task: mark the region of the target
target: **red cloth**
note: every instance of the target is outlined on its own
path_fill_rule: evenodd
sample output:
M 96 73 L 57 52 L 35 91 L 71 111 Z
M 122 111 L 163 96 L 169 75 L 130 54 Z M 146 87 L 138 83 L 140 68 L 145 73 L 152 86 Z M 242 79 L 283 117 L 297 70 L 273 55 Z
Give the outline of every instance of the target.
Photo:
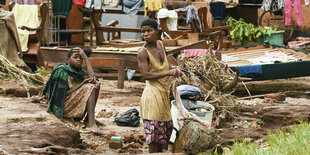
M 184 54 L 188 57 L 202 56 L 206 54 L 206 49 L 187 49 L 189 50 L 184 50 Z
M 73 0 L 76 5 L 79 6 L 85 7 L 86 1 L 87 0 Z

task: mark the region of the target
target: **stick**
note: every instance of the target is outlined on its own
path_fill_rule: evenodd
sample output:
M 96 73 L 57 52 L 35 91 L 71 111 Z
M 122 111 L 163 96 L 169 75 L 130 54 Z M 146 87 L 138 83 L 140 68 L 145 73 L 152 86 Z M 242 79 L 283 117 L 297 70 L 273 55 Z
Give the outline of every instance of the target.
M 264 97 L 264 95 L 253 95 L 255 96 L 250 96 L 238 98 L 241 99 L 250 99 L 257 98 Z
M 163 32 L 165 36 L 166 36 L 171 40 L 173 39 L 165 32 Z
M 243 85 L 248 93 L 250 97 L 250 99 L 252 99 L 250 91 L 248 89 L 243 81 L 241 81 Z

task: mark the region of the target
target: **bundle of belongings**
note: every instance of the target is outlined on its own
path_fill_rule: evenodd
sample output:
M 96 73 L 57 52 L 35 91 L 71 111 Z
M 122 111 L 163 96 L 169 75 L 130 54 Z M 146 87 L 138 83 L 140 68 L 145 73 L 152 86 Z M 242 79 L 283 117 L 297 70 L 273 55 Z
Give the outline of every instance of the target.
M 140 124 L 140 120 L 139 113 L 137 109 L 133 108 L 134 109 L 131 109 L 127 111 L 123 114 L 120 116 L 115 117 L 115 118 L 114 122 L 115 121 L 117 125 L 121 126 L 125 126 L 138 127 Z
M 304 37 L 298 37 L 297 36 L 296 41 L 292 41 L 288 42 L 288 47 L 301 50 L 310 52 L 310 38 Z
M 201 97 L 201 92 L 200 88 L 194 86 L 188 85 L 181 85 L 177 87 L 177 91 L 179 92 L 181 99 L 193 100 L 195 101 L 200 99 Z

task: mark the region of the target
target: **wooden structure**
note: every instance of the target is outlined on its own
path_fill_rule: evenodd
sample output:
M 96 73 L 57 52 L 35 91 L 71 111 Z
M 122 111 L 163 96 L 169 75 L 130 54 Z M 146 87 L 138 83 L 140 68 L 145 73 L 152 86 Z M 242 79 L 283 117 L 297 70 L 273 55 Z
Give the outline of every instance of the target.
M 121 28 L 115 27 L 119 22 L 116 20 L 114 20 L 110 22 L 103 26 L 100 25 L 99 21 L 101 20 L 100 18 L 100 14 L 104 13 L 115 14 L 126 14 L 121 10 L 109 9 L 105 9 L 105 11 L 101 10 L 92 10 L 91 15 L 91 22 L 93 23 L 94 29 L 96 33 L 96 45 L 102 45 L 105 40 L 103 36 L 103 32 L 107 32 L 108 33 L 108 37 L 107 40 L 112 40 L 116 38 L 119 39 L 121 39 L 121 32 L 141 32 L 140 28 L 124 28 L 126 27 Z M 151 18 L 155 18 L 155 12 L 149 12 L 149 17 Z M 136 14 L 139 15 L 144 15 L 144 11 L 140 11 Z M 93 35 L 93 30 L 91 30 L 90 36 L 94 36 Z M 91 47 L 92 45 L 92 37 L 91 38 Z M 115 33 L 116 34 L 117 32 L 118 36 L 116 37 Z M 111 32 L 111 36 L 110 34 Z
M 231 38 L 225 35 L 226 31 L 233 29 L 232 28 L 231 26 L 224 26 L 212 27 L 208 27 L 207 17 L 207 13 L 208 11 L 207 7 L 200 7 L 199 9 L 198 7 L 198 12 L 199 18 L 201 22 L 201 26 L 202 32 L 199 32 L 199 31 L 193 19 L 190 25 L 191 29 L 186 29 L 183 27 L 181 27 L 181 30 L 175 31 L 169 31 L 167 25 L 167 18 L 161 18 L 160 21 L 160 25 L 162 29 L 162 32 L 167 32 L 171 37 L 175 37 L 186 34 L 191 33 L 198 33 L 199 37 L 199 39 L 206 39 L 210 40 L 210 39 L 215 37 L 219 38 L 214 42 L 218 49 L 219 49 L 232 47 Z M 185 14 L 185 12 L 178 12 L 178 16 Z M 229 41 L 225 43 L 224 44 L 223 39 L 225 36 L 227 41 L 228 40 Z
M 48 8 L 46 3 L 41 3 L 39 7 L 41 20 L 39 26 L 36 28 L 30 28 L 26 26 L 22 26 L 21 29 L 24 29 L 30 31 L 28 43 L 28 51 L 24 52 L 22 56 L 23 59 L 25 63 L 31 67 L 32 69 L 36 67 L 36 65 L 40 66 L 44 66 L 44 62 L 41 51 L 40 51 L 42 35 L 43 34 L 43 30 L 46 19 Z M 13 1 L 10 5 L 10 10 L 12 10 L 15 4 Z M 19 17 L 22 18 L 24 17 Z
M 251 73 L 252 67 L 261 66 L 261 74 L 257 75 L 253 75 L 251 78 L 256 81 L 261 80 L 265 80 L 278 79 L 298 77 L 305 76 L 310 76 L 310 71 L 306 69 L 310 67 L 310 53 L 308 52 L 299 51 L 295 49 L 291 49 L 284 46 L 272 45 L 274 46 L 254 45 L 249 47 L 244 47 L 234 48 L 223 50 L 218 51 L 222 56 L 222 61 L 229 66 L 234 70 L 238 67 L 246 67 L 247 72 Z M 273 62 L 267 62 L 268 58 L 271 58 L 266 56 L 266 53 L 272 54 L 273 52 L 275 55 L 283 55 L 277 60 Z M 231 57 L 229 61 L 223 59 L 224 55 L 230 57 Z M 252 58 L 263 58 L 259 61 L 261 63 L 254 63 L 258 61 Z M 285 54 L 288 57 L 284 57 Z M 253 71 L 257 71 L 254 68 Z M 235 60 L 231 59 L 233 57 Z
M 138 66 L 137 57 L 138 52 L 109 51 L 103 50 L 93 50 L 89 58 L 90 62 L 94 69 L 101 69 L 117 70 L 118 88 L 121 89 L 124 87 L 124 81 L 126 77 L 126 68 L 134 69 L 135 70 L 139 70 Z M 66 62 L 67 57 L 67 53 L 71 48 L 57 48 L 57 49 L 50 47 L 41 47 L 42 55 L 43 53 L 44 60 L 48 65 L 54 66 L 59 63 Z M 177 64 L 171 54 L 183 51 L 185 49 L 202 48 L 206 48 L 205 45 L 206 45 L 204 40 L 186 46 L 178 47 L 168 47 L 166 48 L 168 55 L 168 59 L 171 64 Z M 101 73 L 96 73 L 97 76 L 106 77 L 116 76 L 115 74 Z

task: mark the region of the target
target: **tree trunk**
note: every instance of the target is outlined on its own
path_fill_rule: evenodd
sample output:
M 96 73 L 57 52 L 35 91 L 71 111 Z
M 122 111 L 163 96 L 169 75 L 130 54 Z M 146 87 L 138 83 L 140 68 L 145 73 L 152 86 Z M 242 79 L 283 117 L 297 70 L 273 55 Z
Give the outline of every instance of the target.
M 186 124 L 185 124 L 179 132 L 179 134 L 175 141 L 172 151 L 173 153 L 177 153 L 184 152 L 187 154 L 196 154 L 200 152 L 203 152 L 210 148 L 211 148 L 215 145 L 214 142 L 216 136 L 215 135 L 215 130 L 211 128 L 212 129 L 209 129 L 204 126 L 200 123 L 194 121 L 190 121 Z

